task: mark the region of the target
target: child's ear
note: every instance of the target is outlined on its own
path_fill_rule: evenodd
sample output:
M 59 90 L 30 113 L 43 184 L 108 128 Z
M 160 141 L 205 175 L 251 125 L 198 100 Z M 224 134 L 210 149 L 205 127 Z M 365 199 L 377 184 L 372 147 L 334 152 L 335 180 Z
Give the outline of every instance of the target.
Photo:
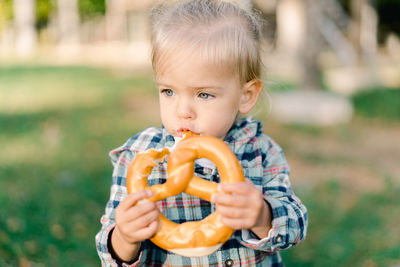
M 243 85 L 242 90 L 241 100 L 239 110 L 240 113 L 245 114 L 251 111 L 254 106 L 255 106 L 263 86 L 261 81 L 257 79 L 254 79 L 250 81 Z

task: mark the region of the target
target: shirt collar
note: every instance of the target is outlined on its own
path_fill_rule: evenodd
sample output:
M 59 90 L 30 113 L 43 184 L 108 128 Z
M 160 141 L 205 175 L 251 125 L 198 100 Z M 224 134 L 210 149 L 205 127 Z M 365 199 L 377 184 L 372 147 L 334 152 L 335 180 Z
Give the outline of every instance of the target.
M 165 147 L 173 147 L 175 144 L 175 138 L 170 134 L 168 132 L 165 128 L 163 124 L 162 127 L 162 140 L 165 140 L 165 144 L 162 145 Z
M 226 136 L 224 140 L 226 143 L 230 144 L 247 142 L 257 136 L 261 135 L 263 130 L 261 122 L 257 120 L 255 120 L 251 117 L 246 117 L 244 118 L 238 118 L 233 125 Z

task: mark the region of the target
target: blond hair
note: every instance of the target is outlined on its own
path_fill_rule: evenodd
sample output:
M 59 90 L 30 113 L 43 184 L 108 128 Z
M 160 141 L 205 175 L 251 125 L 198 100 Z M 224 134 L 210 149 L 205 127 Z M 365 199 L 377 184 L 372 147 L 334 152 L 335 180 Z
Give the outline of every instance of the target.
M 183 46 L 188 54 L 196 53 L 210 63 L 220 67 L 229 68 L 232 73 L 237 74 L 242 84 L 260 77 L 261 67 L 260 51 L 261 25 L 259 18 L 255 13 L 232 1 L 222 0 L 180 0 L 178 1 L 163 1 L 157 4 L 150 12 L 150 18 L 152 26 L 152 64 L 156 74 L 172 53 L 181 52 Z

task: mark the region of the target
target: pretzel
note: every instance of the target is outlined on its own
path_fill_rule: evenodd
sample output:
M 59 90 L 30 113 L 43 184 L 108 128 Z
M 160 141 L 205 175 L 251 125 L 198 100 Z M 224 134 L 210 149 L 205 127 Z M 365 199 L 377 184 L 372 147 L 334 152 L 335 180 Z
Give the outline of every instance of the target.
M 189 135 L 180 141 L 172 153 L 166 148 L 160 151 L 152 149 L 142 153 L 137 154 L 128 169 L 127 178 L 127 185 L 128 193 L 149 189 L 155 194 L 147 200 L 156 202 L 168 197 L 177 195 L 182 192 L 199 197 L 210 202 L 212 196 L 218 192 L 218 183 L 208 181 L 194 175 L 194 160 L 205 157 L 215 163 L 220 175 L 221 183 L 231 183 L 244 181 L 243 171 L 235 155 L 223 141 L 215 137 L 205 136 L 195 136 Z M 172 222 L 163 215 L 159 215 L 160 228 L 150 240 L 159 247 L 180 255 L 189 257 L 210 255 L 227 241 L 233 233 L 233 229 L 223 224 L 217 211 L 200 221 L 192 221 L 179 224 Z M 158 163 L 163 160 L 169 155 L 167 163 L 168 178 L 166 182 L 148 187 L 147 177 Z

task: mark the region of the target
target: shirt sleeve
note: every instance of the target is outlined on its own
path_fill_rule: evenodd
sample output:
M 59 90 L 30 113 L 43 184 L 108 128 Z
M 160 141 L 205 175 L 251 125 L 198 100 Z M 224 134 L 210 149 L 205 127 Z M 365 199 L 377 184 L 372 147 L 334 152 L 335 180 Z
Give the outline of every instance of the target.
M 262 158 L 263 174 L 262 182 L 261 186 L 265 200 L 271 208 L 272 214 L 272 226 L 266 238 L 260 239 L 250 231 L 246 230 L 242 230 L 239 236 L 239 240 L 244 246 L 268 252 L 272 252 L 290 248 L 303 240 L 306 235 L 308 220 L 307 210 L 301 201 L 294 193 L 291 187 L 289 176 L 290 170 L 281 148 L 274 142 L 274 141 L 269 140 L 265 150 L 267 151 Z
M 113 257 L 109 247 L 110 242 L 109 241 L 110 234 L 113 230 L 115 226 L 115 209 L 123 199 L 127 196 L 126 181 L 126 168 L 133 157 L 133 153 L 130 151 L 126 151 L 116 156 L 111 157 L 114 168 L 112 179 L 110 198 L 106 204 L 105 213 L 101 218 L 102 227 L 96 236 L 96 247 L 102 266 L 135 266 L 138 261 L 131 264 L 121 262 Z M 138 258 L 140 259 L 140 254 Z

